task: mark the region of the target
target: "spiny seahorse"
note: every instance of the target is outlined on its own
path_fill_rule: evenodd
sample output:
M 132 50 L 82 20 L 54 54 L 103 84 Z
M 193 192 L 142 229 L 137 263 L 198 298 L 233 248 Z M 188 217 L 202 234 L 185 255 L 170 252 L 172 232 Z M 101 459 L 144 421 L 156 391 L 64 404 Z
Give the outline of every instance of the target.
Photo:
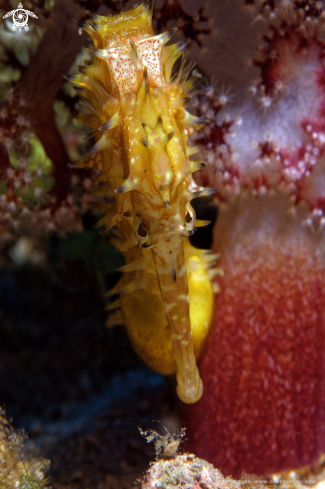
M 185 49 L 184 43 L 165 46 L 176 30 L 154 36 L 152 25 L 153 0 L 148 0 L 137 7 L 114 16 L 96 16 L 84 26 L 93 43 L 93 63 L 79 68 L 82 74 L 74 76 L 72 82 L 81 87 L 81 94 L 90 102 L 90 114 L 80 114 L 79 121 L 93 129 L 97 142 L 82 165 L 95 167 L 101 172 L 99 193 L 110 198 L 102 201 L 101 208 L 104 215 L 100 223 L 109 229 L 115 226 L 117 246 L 125 253 L 127 264 L 121 269 L 126 273 L 113 292 L 120 294 L 119 305 L 132 342 L 142 358 L 156 370 L 165 373 L 176 372 L 178 397 L 186 403 L 196 402 L 201 396 L 203 388 L 194 356 L 200 351 L 212 318 L 213 290 L 211 279 L 216 272 L 212 267 L 215 257 L 192 247 L 187 240 L 197 226 L 206 224 L 197 220 L 190 201 L 199 195 L 210 194 L 211 190 L 198 187 L 192 179 L 191 174 L 205 166 L 204 161 L 189 159 L 199 149 L 188 146 L 188 137 L 204 123 L 184 109 L 190 100 L 189 92 L 193 85 L 183 67 L 177 76 L 172 76 L 173 65 Z M 192 336 L 190 315 L 193 323 L 194 345 Z M 192 297 L 191 314 L 188 296 Z

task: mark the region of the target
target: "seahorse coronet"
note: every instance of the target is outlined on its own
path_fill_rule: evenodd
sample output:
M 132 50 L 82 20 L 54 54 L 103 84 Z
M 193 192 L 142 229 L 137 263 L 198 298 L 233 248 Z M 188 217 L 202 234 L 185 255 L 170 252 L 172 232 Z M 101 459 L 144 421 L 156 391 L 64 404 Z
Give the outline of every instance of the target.
M 132 343 L 139 354 L 152 368 L 163 373 L 176 373 L 178 395 L 186 403 L 196 402 L 201 396 L 203 389 L 195 359 L 202 349 L 212 319 L 213 289 L 209 272 L 213 261 L 189 244 L 188 239 L 194 232 L 196 217 L 190 202 L 198 193 L 211 192 L 196 186 L 192 179 L 192 173 L 203 168 L 202 160 L 193 160 L 189 158 L 199 149 L 188 145 L 188 137 L 205 123 L 185 109 L 191 97 L 190 91 L 193 85 L 183 62 L 180 71 L 175 77 L 172 73 L 173 65 L 186 48 L 183 42 L 165 46 L 177 29 L 154 36 L 151 24 L 153 3 L 146 2 L 128 11 L 112 16 L 97 16 L 83 28 L 91 37 L 93 44 L 93 63 L 80 68 L 80 73 L 71 80 L 89 103 L 88 114 L 79 115 L 79 121 L 90 126 L 97 142 L 83 162 L 84 166 L 97 168 L 100 172 L 97 195 L 109 195 L 111 201 L 109 205 L 104 202 L 100 207 L 105 216 L 98 222 L 108 230 L 115 226 L 115 245 L 125 254 L 126 264 L 122 269 L 124 276 L 111 293 L 118 293 L 120 297 L 118 303 Z

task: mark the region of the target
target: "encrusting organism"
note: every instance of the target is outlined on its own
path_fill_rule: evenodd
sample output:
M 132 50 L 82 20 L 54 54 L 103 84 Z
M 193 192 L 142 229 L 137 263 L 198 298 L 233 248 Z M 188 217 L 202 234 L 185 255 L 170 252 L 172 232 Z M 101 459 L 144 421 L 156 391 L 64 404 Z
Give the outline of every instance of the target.
M 141 489 L 177 489 L 181 488 L 192 489 L 214 489 L 217 487 L 221 489 L 242 489 L 244 486 L 240 482 L 230 478 L 225 478 L 220 471 L 216 469 L 210 464 L 192 454 L 182 454 L 170 459 L 162 459 L 153 464 L 141 480 Z M 252 487 L 262 489 L 264 484 L 256 484 Z
M 138 481 L 141 485 L 141 489 L 153 489 L 157 488 L 170 489 L 174 489 L 182 487 L 190 489 L 212 489 L 216 487 L 224 489 L 240 489 L 242 485 L 240 481 L 236 481 L 230 478 L 225 479 L 221 473 L 210 464 L 204 460 L 200 459 L 189 453 L 179 454 L 179 447 L 185 436 L 185 428 L 182 428 L 178 434 L 171 434 L 165 426 L 166 435 L 162 435 L 151 429 L 144 431 L 139 427 L 140 434 L 146 439 L 148 443 L 154 442 L 156 454 L 156 461 L 150 467 L 142 479 Z M 256 489 L 258 487 L 262 488 L 264 484 L 256 484 Z
M 220 471 L 216 469 L 209 463 L 189 453 L 179 454 L 175 453 L 173 456 L 158 459 L 149 469 L 140 481 L 141 489 L 176 489 L 180 488 L 193 489 L 214 489 L 217 487 L 221 489 L 242 489 L 244 484 L 229 477 L 225 478 Z M 253 488 L 258 489 L 266 488 L 262 483 L 255 483 Z
M 95 145 L 80 166 L 98 169 L 101 173 L 96 181 L 101 183 L 96 193 L 104 198 L 97 208 L 105 215 L 99 223 L 107 229 L 114 228 L 118 248 L 125 253 L 127 264 L 123 267 L 124 277 L 111 293 L 119 293 L 121 312 L 132 340 L 140 354 L 154 368 L 165 373 L 176 372 L 178 396 L 186 403 L 196 402 L 201 396 L 203 388 L 196 364 L 194 351 L 199 352 L 208 332 L 212 313 L 213 294 L 211 280 L 216 271 L 212 268 L 215 257 L 201 250 L 196 250 L 189 245 L 188 238 L 193 234 L 195 226 L 207 224 L 196 219 L 191 200 L 199 195 L 209 195 L 215 191 L 196 186 L 191 174 L 205 167 L 206 163 L 190 157 L 199 150 L 188 145 L 188 137 L 205 122 L 190 114 L 185 107 L 189 103 L 194 82 L 189 76 L 191 68 L 185 68 L 183 62 L 178 74 L 172 75 L 173 65 L 185 49 L 184 42 L 166 46 L 176 29 L 154 36 L 151 25 L 153 2 L 147 2 L 125 13 L 107 17 L 95 16 L 84 28 L 93 41 L 94 62 L 79 68 L 82 74 L 74 76 L 71 81 L 77 85 L 82 96 L 87 99 L 89 111 L 79 116 L 79 121 L 91 127 L 97 140 Z M 192 278 L 198 278 L 190 289 L 193 299 L 190 312 L 188 285 Z M 193 316 L 193 327 L 197 328 L 196 340 L 192 339 L 191 326 Z M 148 329 L 138 333 L 145 322 Z
M 27 442 L 27 435 L 23 432 L 16 432 L 5 417 L 1 409 L 0 411 L 0 479 L 1 489 L 42 489 L 49 486 L 48 481 L 44 476 L 49 467 L 49 461 L 42 458 L 35 458 L 30 446 Z

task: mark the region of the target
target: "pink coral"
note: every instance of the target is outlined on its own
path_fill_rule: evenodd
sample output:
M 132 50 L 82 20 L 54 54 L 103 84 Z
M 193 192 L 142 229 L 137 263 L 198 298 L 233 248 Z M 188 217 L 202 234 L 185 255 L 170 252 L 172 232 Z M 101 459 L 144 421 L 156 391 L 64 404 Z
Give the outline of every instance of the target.
M 187 411 L 189 446 L 197 455 L 208 460 L 228 474 L 239 478 L 243 469 L 246 473 L 266 474 L 291 469 L 314 463 L 325 450 L 324 374 L 325 312 L 325 250 L 324 233 L 316 233 L 301 224 L 308 214 L 307 206 L 299 206 L 297 217 L 289 212 L 290 204 L 285 195 L 278 192 L 256 199 L 250 192 L 237 198 L 221 211 L 214 235 L 214 250 L 221 253 L 224 276 L 220 283 L 220 294 L 216 296 L 214 327 L 199 365 L 205 388 L 202 400 Z
M 226 106 L 220 103 L 220 95 L 211 96 L 212 90 L 198 109 L 199 115 L 208 117 L 209 124 L 197 139 L 206 146 L 206 157 L 211 164 L 206 171 L 205 181 L 219 189 L 221 200 L 238 193 L 251 185 L 257 194 L 264 193 L 273 185 L 288 189 L 295 203 L 304 200 L 321 216 L 324 209 L 324 161 L 325 139 L 324 113 L 325 107 L 325 73 L 324 69 L 325 55 L 324 33 L 318 17 L 314 18 L 303 16 L 298 2 L 291 2 L 286 12 L 283 2 L 279 2 L 269 19 L 262 18 L 265 25 L 262 44 L 257 46 L 261 54 L 251 60 L 251 64 L 259 69 L 259 74 L 246 83 L 246 99 Z
M 221 293 L 217 296 L 214 328 L 199 366 L 206 390 L 201 401 L 185 412 L 189 427 L 190 448 L 200 457 L 204 457 L 225 472 L 238 477 L 242 472 L 264 474 L 315 464 L 324 450 L 325 414 L 324 409 L 325 275 L 324 206 L 325 172 L 324 78 L 325 72 L 324 11 L 313 2 L 264 2 L 257 7 L 251 1 L 246 13 L 250 18 L 260 55 L 254 54 L 250 61 L 250 72 L 243 74 L 245 95 L 222 107 L 219 94 L 212 96 L 210 92 L 198 109 L 199 114 L 210 118 L 209 125 L 198 138 L 207 145 L 206 156 L 210 164 L 203 178 L 204 183 L 219 189 L 220 214 L 214 233 L 213 250 L 220 253 L 224 277 L 220 283 Z

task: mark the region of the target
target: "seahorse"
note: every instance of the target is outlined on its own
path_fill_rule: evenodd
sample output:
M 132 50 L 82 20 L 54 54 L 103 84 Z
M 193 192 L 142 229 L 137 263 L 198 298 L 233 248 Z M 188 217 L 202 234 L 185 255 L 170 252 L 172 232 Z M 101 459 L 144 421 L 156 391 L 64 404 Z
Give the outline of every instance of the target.
M 129 11 L 112 16 L 94 16 L 83 29 L 91 36 L 94 49 L 90 50 L 94 57 L 92 64 L 79 67 L 81 74 L 75 75 L 71 81 L 79 86 L 82 96 L 89 101 L 90 113 L 79 115 L 79 121 L 91 127 L 97 142 L 81 165 L 97 168 L 101 173 L 97 180 L 102 183 L 97 192 L 104 196 L 100 208 L 104 215 L 99 224 L 108 229 L 115 227 L 116 241 L 119 249 L 125 253 L 127 263 L 121 270 L 126 273 L 113 292 L 120 294 L 119 305 L 131 339 L 141 357 L 156 370 L 166 373 L 176 372 L 178 397 L 186 403 L 193 403 L 200 399 L 203 389 L 195 357 L 201 349 L 212 319 L 213 289 L 211 278 L 217 272 L 213 267 L 215 256 L 191 247 L 188 241 L 196 226 L 207 224 L 197 220 L 190 201 L 199 195 L 210 195 L 213 190 L 197 187 L 192 178 L 192 173 L 206 166 L 205 162 L 189 158 L 199 150 L 188 145 L 188 137 L 205 122 L 186 111 L 193 83 L 184 67 L 176 76 L 172 76 L 172 68 L 185 49 L 185 43 L 165 46 L 177 29 L 155 36 L 152 27 L 153 0 L 148 0 Z M 192 338 L 189 297 L 192 293 L 193 298 L 191 312 L 194 333 L 194 346 Z M 188 286 L 189 277 L 193 283 L 189 293 Z

